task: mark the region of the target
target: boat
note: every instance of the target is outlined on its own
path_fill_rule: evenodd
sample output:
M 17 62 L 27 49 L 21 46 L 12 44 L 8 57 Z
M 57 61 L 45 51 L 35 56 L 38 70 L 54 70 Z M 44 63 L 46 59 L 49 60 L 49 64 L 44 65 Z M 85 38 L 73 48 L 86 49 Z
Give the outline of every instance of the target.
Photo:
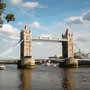
M 50 66 L 51 65 L 48 61 L 47 63 L 46 61 L 45 66 Z
M 6 68 L 4 65 L 2 66 L 0 66 L 0 70 L 5 70 Z

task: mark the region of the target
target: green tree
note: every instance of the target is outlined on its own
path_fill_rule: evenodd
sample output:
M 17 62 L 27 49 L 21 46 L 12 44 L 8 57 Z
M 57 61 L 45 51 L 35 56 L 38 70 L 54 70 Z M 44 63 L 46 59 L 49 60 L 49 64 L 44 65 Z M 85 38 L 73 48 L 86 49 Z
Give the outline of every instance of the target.
M 5 9 L 7 4 L 2 1 L 4 0 L 0 0 L 0 27 L 2 27 L 2 25 L 4 22 L 4 20 L 2 18 L 4 17 L 7 22 L 14 21 L 15 21 L 15 19 L 14 14 L 10 13 L 11 14 L 6 14 L 6 16 L 4 16 L 5 12 Z

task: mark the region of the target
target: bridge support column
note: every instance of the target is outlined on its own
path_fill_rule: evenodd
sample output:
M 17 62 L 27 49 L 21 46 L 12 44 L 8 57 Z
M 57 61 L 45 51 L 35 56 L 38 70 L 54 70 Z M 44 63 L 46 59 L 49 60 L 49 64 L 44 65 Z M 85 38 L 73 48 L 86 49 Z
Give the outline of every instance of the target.
M 73 33 L 70 33 L 68 28 L 67 30 L 66 28 L 66 33 L 63 35 L 62 33 L 62 38 L 64 38 L 68 40 L 66 42 L 62 42 L 62 50 L 63 58 L 65 58 L 65 60 L 63 64 L 63 65 L 60 66 L 67 67 L 78 67 L 78 60 L 74 58 L 74 54 L 73 41 Z
M 23 59 L 18 62 L 18 68 L 25 69 L 34 69 L 35 67 L 35 60 L 33 58 L 25 57 Z
M 31 41 L 32 35 L 31 31 L 28 31 L 26 24 L 23 31 L 21 31 L 21 34 L 20 39 L 23 40 L 21 44 L 21 59 L 18 63 L 18 68 L 26 69 L 30 69 L 35 68 L 35 61 L 31 56 Z
M 64 63 L 65 67 L 70 67 L 77 68 L 78 66 L 78 60 L 74 58 L 69 58 L 65 60 Z

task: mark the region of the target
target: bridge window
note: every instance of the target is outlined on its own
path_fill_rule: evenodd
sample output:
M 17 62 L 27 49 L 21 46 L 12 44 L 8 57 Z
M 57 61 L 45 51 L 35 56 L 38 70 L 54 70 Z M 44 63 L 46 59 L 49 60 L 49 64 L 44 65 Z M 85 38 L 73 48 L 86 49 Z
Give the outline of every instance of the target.
M 26 53 L 26 56 L 29 56 L 29 53 Z
M 29 52 L 29 48 L 26 48 L 26 52 Z
M 70 37 L 69 42 L 72 42 L 72 38 L 71 39 Z
M 27 35 L 26 38 L 26 40 L 29 40 L 30 38 L 31 37 Z

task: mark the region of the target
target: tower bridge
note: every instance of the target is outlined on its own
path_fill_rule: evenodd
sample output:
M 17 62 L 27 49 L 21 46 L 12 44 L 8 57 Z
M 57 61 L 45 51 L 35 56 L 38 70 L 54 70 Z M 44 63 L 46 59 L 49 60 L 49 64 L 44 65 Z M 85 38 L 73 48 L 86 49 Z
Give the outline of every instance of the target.
M 6 55 L 14 50 L 16 46 L 17 47 L 19 43 L 20 45 L 20 60 L 18 59 L 19 60 L 18 64 L 18 68 L 35 68 L 35 61 L 31 56 L 31 43 L 32 41 L 45 42 L 51 42 L 58 43 L 62 43 L 62 55 L 64 59 L 67 58 L 69 59 L 65 60 L 65 65 L 68 66 L 72 66 L 77 67 L 78 64 L 76 59 L 74 59 L 74 53 L 73 48 L 74 50 L 73 45 L 74 45 L 73 38 L 73 33 L 70 32 L 69 29 L 66 29 L 66 30 L 65 34 L 62 34 L 61 38 L 57 38 L 45 37 L 32 37 L 32 33 L 31 29 L 29 32 L 28 30 L 26 25 L 25 24 L 24 30 L 21 31 L 20 36 L 20 40 L 16 45 L 6 52 L 2 54 L 0 54 L 0 56 Z
M 36 60 L 32 59 L 31 54 L 31 43 L 32 41 L 47 42 L 62 43 L 62 54 L 63 58 L 71 58 L 67 60 L 65 60 L 65 66 L 71 66 L 69 65 L 76 67 L 77 67 L 78 64 L 76 59 L 74 59 L 74 53 L 73 48 L 74 50 L 73 45 L 73 33 L 69 32 L 69 29 L 66 29 L 66 31 L 64 35 L 63 33 L 61 38 L 57 38 L 43 37 L 32 37 L 32 33 L 30 29 L 30 31 L 28 31 L 26 24 L 23 31 L 21 31 L 20 36 L 20 40 L 22 41 L 23 39 L 23 42 L 21 42 L 21 53 L 20 57 L 21 59 L 18 64 L 18 67 L 21 68 L 34 68 L 35 66 L 35 62 L 34 61 Z
M 74 57 L 73 46 L 73 33 L 70 33 L 68 28 L 67 30 L 66 28 L 66 31 L 64 35 L 63 33 L 61 38 L 57 38 L 45 37 L 32 37 L 32 33 L 30 29 L 30 31 L 28 31 L 26 24 L 23 31 L 21 31 L 20 36 L 20 40 L 22 41 L 23 39 L 23 42 L 21 44 L 21 57 L 30 56 L 31 56 L 31 43 L 32 41 L 45 42 L 51 42 L 58 43 L 62 43 L 62 50 L 63 58 L 65 58 L 68 57 L 66 58 L 73 57 Z

